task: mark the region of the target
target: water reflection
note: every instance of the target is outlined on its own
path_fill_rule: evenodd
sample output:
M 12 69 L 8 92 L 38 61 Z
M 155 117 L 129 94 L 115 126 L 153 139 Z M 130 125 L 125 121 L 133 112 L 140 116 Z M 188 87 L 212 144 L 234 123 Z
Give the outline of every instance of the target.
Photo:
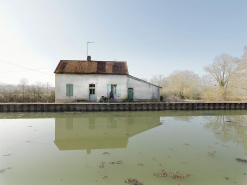
M 247 154 L 247 116 L 243 115 L 235 115 L 231 116 L 227 115 L 228 116 L 217 116 L 209 117 L 205 118 L 210 121 L 205 125 L 205 127 L 211 130 L 215 133 L 215 137 L 225 142 L 232 141 L 234 142 L 242 145 L 245 151 L 246 156 Z
M 190 116 L 177 116 L 172 118 L 177 121 L 184 121 L 189 122 L 194 121 L 192 120 L 196 117 Z
M 86 150 L 89 155 L 92 149 L 97 149 L 126 148 L 128 143 L 129 138 L 143 132 L 155 127 L 161 125 L 159 116 L 123 116 L 100 116 L 94 117 L 89 115 L 88 117 L 82 116 L 84 117 L 55 118 L 55 140 L 54 142 L 59 149 L 60 150 Z

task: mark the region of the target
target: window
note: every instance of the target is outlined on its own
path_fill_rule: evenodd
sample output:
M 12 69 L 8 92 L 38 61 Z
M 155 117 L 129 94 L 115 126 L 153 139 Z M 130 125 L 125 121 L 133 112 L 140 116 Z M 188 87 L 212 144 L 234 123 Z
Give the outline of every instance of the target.
M 70 97 L 73 96 L 73 84 L 66 84 L 66 96 Z
M 111 96 L 110 95 L 111 90 L 114 95 L 114 99 L 116 97 L 121 97 L 121 85 L 117 84 L 107 84 L 107 96 Z
M 89 89 L 89 94 L 95 94 L 95 89 Z
M 112 84 L 111 86 L 111 90 L 113 94 L 117 94 L 117 85 L 116 84 Z
M 94 95 L 95 93 L 95 84 L 89 84 L 89 93 L 90 95 Z

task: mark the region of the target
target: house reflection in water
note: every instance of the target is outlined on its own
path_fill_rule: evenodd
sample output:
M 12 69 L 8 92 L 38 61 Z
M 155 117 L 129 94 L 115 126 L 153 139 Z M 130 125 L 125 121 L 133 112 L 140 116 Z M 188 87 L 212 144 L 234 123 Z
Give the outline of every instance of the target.
M 118 116 L 114 117 L 109 115 L 109 116 L 94 117 L 95 116 L 91 115 L 87 116 L 75 117 L 55 118 L 55 140 L 54 142 L 59 149 L 60 150 L 86 150 L 89 155 L 93 149 L 102 149 L 123 148 L 127 148 L 128 139 L 133 136 L 158 126 L 161 125 L 159 116 L 141 116 L 137 117 L 133 116 L 132 117 L 126 116 Z

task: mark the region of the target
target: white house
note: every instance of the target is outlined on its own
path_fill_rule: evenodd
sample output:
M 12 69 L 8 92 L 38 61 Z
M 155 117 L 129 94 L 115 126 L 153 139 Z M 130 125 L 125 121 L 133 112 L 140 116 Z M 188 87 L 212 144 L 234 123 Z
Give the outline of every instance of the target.
M 91 61 L 90 57 L 88 57 L 88 60 L 61 60 L 58 65 L 55 71 L 55 102 L 60 103 L 75 102 L 84 100 L 85 101 L 95 101 L 103 96 L 108 98 L 111 90 L 113 92 L 115 101 L 120 101 L 124 99 L 135 100 L 149 100 L 151 99 L 159 101 L 160 93 L 160 87 L 156 85 L 137 78 L 129 75 L 128 70 L 127 63 L 118 61 Z

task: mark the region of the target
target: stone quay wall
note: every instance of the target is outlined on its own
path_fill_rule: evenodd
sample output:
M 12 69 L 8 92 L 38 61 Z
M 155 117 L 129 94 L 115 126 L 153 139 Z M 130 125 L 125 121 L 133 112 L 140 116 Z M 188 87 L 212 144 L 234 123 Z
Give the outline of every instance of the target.
M 17 104 L 11 103 L 0 103 L 0 113 L 3 112 L 66 112 L 81 111 L 85 112 L 104 111 L 149 111 L 172 110 L 247 110 L 247 103 L 231 103 L 227 102 L 227 103 L 222 102 L 218 103 L 174 103 L 154 102 L 150 103 L 144 102 L 146 103 L 68 103 L 64 104 L 54 103 L 15 103 Z

